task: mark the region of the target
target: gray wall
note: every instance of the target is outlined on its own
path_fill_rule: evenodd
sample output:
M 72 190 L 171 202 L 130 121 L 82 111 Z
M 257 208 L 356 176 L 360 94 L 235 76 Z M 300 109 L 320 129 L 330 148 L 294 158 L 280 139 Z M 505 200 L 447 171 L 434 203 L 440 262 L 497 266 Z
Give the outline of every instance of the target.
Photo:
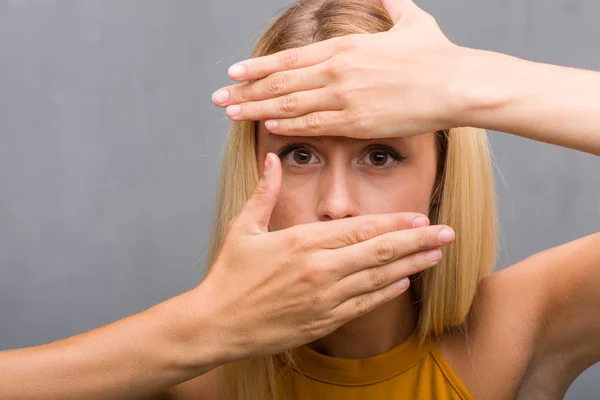
M 222 2 L 195 1 L 2 0 L 0 10 L 0 349 L 44 343 L 85 331 L 142 310 L 195 286 L 203 276 L 203 261 L 209 236 L 219 158 L 228 122 L 210 100 L 211 91 L 228 83 L 225 68 L 249 54 L 249 49 L 272 17 L 291 0 L 269 0 Z M 600 219 L 600 160 L 595 157 L 494 132 L 490 135 L 496 159 L 501 225 L 500 268 L 546 248 L 598 231 Z M 600 4 L 597 0 L 423 0 L 420 4 L 435 15 L 446 32 L 460 44 L 500 51 L 529 59 L 599 70 L 600 52 L 598 47 Z M 582 375 L 570 390 L 567 399 L 600 398 L 600 368 L 594 367 Z

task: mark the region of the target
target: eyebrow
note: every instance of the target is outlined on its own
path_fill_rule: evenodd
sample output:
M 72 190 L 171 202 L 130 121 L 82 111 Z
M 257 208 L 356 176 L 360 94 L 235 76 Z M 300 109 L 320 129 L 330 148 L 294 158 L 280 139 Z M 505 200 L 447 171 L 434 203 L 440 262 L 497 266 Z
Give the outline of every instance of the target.
M 271 139 L 280 140 L 294 140 L 303 141 L 322 142 L 324 137 L 328 136 L 288 136 L 278 135 L 271 132 L 267 130 L 267 138 Z M 413 138 L 414 137 L 410 136 L 405 137 L 378 138 L 364 139 L 346 137 L 354 142 L 361 142 L 365 143 L 367 142 L 384 141 L 392 139 L 396 140 L 400 139 L 400 142 L 404 142 L 408 139 L 412 140 Z
M 288 136 L 278 135 L 271 132 L 267 131 L 268 135 L 266 136 L 270 139 L 278 139 L 285 140 L 283 139 L 294 140 L 300 140 L 315 141 L 322 142 L 322 140 L 323 136 Z

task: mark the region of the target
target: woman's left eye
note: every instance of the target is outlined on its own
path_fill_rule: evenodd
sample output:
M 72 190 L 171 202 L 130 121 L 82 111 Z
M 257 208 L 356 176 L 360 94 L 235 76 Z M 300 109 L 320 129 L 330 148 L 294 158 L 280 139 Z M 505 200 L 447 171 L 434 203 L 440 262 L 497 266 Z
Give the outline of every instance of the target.
M 375 167 L 387 167 L 395 163 L 403 160 L 404 158 L 395 152 L 385 149 L 374 149 L 367 152 L 363 158 L 359 162 L 362 164 L 369 164 Z

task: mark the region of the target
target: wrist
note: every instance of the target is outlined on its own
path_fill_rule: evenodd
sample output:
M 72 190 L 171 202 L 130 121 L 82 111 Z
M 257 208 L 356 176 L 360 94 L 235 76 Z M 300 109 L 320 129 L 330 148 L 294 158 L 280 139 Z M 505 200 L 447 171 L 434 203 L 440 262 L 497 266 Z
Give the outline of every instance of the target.
M 227 341 L 228 332 L 224 332 L 222 325 L 223 321 L 219 321 L 213 310 L 214 303 L 202 284 L 193 289 L 168 300 L 160 304 L 163 308 L 162 312 L 164 320 L 169 322 L 165 334 L 172 350 L 168 360 L 172 368 L 179 370 L 187 370 L 194 371 L 194 374 L 202 374 L 218 366 L 236 359 Z
M 450 85 L 451 113 L 452 117 L 451 126 L 456 127 L 468 126 L 486 129 L 494 129 L 494 115 L 514 101 L 518 94 L 518 87 L 515 87 L 515 78 L 510 76 L 514 61 L 519 59 L 499 53 L 462 47 L 459 46 L 454 64 L 453 78 Z M 522 81 L 519 85 L 525 85 Z

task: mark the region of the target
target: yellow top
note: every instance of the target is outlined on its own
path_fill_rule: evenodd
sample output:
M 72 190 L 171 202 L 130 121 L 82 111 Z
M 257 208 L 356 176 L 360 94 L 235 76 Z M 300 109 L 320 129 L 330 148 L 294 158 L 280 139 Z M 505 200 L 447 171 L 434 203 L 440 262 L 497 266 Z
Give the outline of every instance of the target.
M 378 400 L 382 399 L 457 400 L 474 400 L 471 395 L 449 366 L 434 342 L 428 342 L 422 347 L 418 347 L 418 339 L 415 332 L 403 342 L 390 350 L 372 357 L 361 359 L 342 359 L 321 354 L 305 346 L 295 349 L 294 355 L 295 365 L 285 369 L 279 381 L 279 387 L 285 400 L 308 399 Z

